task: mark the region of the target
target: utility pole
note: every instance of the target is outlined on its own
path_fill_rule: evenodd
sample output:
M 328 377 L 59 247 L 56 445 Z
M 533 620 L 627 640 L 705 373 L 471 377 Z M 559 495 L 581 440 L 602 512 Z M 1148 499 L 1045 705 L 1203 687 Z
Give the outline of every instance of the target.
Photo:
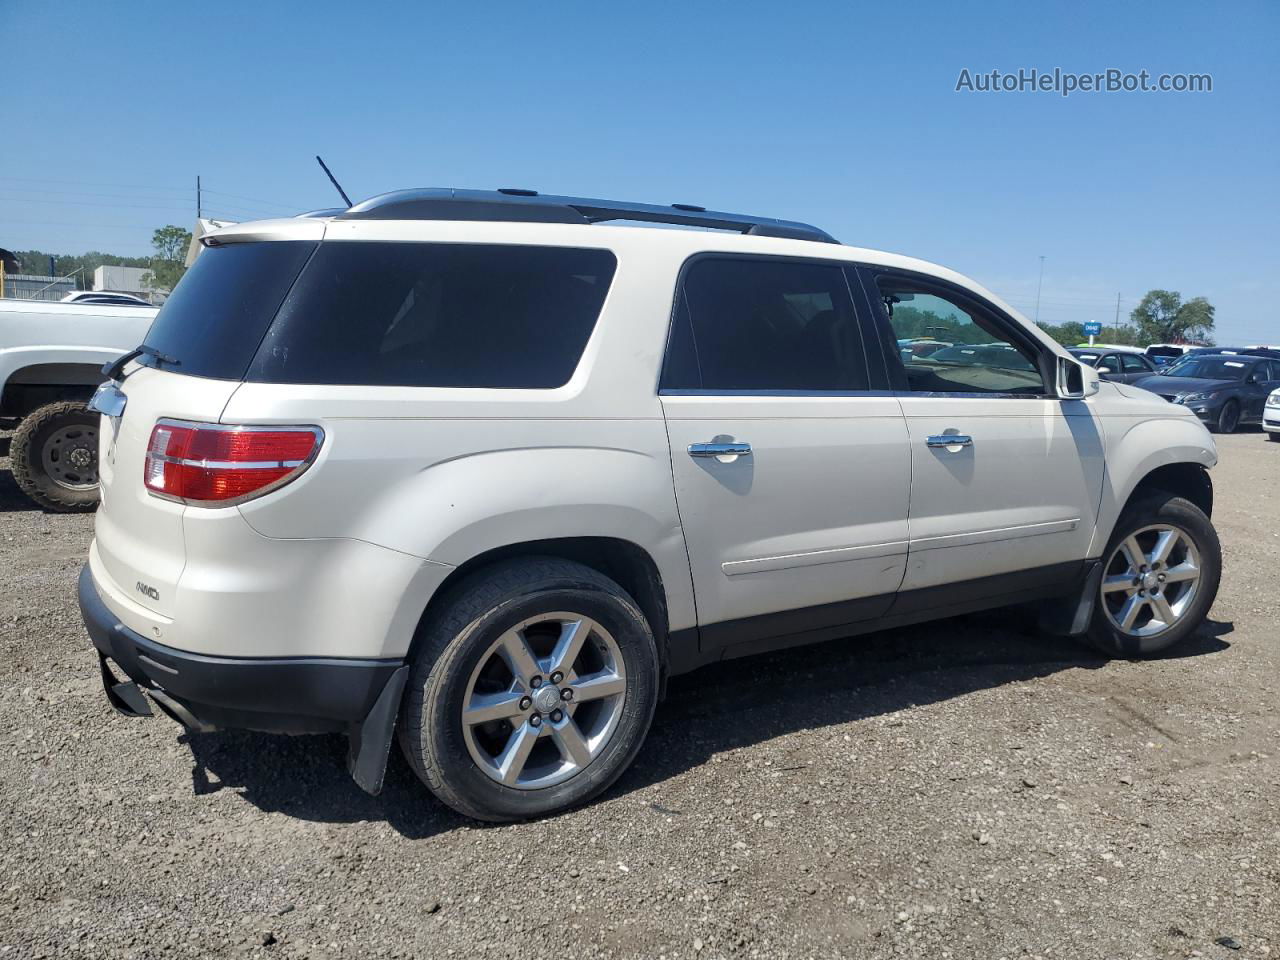
M 1038 281 L 1035 314 L 1035 323 L 1039 326 L 1039 314 L 1045 256 L 1041 255 L 1039 258 L 1040 262 L 1039 280 Z
M 202 216 L 202 203 L 201 180 L 200 175 L 197 175 L 196 183 L 197 218 L 200 219 Z

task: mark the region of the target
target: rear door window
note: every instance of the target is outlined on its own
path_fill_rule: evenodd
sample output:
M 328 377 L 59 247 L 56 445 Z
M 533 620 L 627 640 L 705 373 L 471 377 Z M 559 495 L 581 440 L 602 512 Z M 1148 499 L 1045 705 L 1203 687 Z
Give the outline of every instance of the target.
M 241 380 L 271 322 L 300 270 L 317 247 L 314 242 L 275 241 L 226 244 L 205 249 L 175 288 L 158 313 L 143 342 L 173 362 L 142 356 L 140 362 L 194 376 Z
M 868 390 L 868 371 L 862 331 L 841 265 L 762 257 L 710 257 L 695 258 L 684 270 L 677 296 L 661 387 L 668 390 L 701 390 L 722 392 L 853 391 Z
M 607 250 L 504 245 L 332 241 L 323 243 L 297 281 L 266 336 L 247 376 L 257 382 L 443 387 L 552 388 L 564 385 L 572 376 L 595 325 L 615 272 L 616 258 Z

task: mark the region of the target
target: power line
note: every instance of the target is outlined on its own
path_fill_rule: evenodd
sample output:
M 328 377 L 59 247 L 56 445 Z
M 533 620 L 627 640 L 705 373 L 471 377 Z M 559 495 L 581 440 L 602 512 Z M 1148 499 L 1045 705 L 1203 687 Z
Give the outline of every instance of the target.
M 43 198 L 31 198 L 0 196 L 0 202 L 51 204 L 60 206 L 125 208 L 132 209 L 190 209 L 189 205 L 177 203 L 167 204 L 157 204 L 117 203 L 90 201 L 54 200 Z
M 189 188 L 181 188 L 152 185 L 148 186 L 101 182 L 64 180 L 40 178 L 29 178 L 6 176 L 0 175 L 0 180 L 31 183 L 49 183 L 73 186 L 93 186 L 123 189 L 155 190 L 163 192 L 171 192 L 189 195 Z

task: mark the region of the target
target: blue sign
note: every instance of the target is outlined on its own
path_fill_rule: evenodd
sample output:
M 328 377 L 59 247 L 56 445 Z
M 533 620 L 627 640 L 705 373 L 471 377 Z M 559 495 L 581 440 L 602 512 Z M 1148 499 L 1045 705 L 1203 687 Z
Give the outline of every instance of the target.
M 1101 334 L 1102 330 L 1102 324 L 1099 322 L 1087 322 L 1083 325 L 1085 335 L 1090 336 L 1097 336 Z

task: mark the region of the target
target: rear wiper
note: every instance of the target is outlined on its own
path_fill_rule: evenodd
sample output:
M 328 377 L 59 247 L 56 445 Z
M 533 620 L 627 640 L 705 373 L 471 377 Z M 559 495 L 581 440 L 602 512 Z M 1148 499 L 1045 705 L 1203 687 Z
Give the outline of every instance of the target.
M 140 356 L 149 356 L 160 362 L 176 366 L 181 365 L 179 360 L 161 352 L 153 347 L 142 344 L 113 361 L 104 365 L 101 372 L 110 380 L 115 380 L 119 379 L 126 365 Z

